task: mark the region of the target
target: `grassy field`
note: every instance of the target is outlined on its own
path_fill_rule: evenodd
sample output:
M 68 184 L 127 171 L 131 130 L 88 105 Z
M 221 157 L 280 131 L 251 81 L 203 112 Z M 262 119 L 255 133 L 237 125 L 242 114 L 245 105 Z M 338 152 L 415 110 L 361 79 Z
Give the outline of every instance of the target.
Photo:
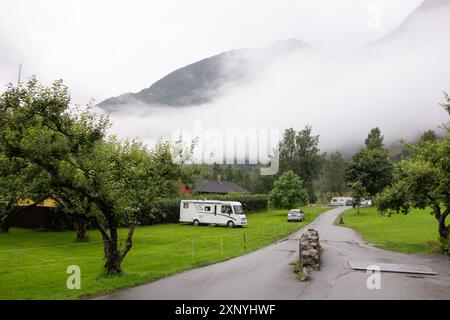
M 82 296 L 99 294 L 152 281 L 171 274 L 235 257 L 262 247 L 294 231 L 308 223 L 328 208 L 313 207 L 304 209 L 307 221 L 300 223 L 286 223 L 286 210 L 248 214 L 249 224 L 242 228 L 231 229 L 224 227 L 195 226 L 184 224 L 172 224 L 142 227 L 136 230 L 133 247 L 123 262 L 124 275 L 112 278 L 101 276 L 103 260 L 102 244 L 99 232 L 94 230 L 89 232 L 89 242 L 79 243 L 74 241 L 74 232 L 42 232 L 20 229 L 13 229 L 7 234 L 0 234 L 0 299 L 76 299 Z M 67 275 L 66 270 L 69 265 L 78 265 L 81 269 L 81 290 L 69 290 L 66 286 Z M 120 233 L 122 240 L 125 236 L 127 229 L 122 229 Z
M 345 223 L 343 226 L 351 227 L 360 233 L 367 242 L 375 244 L 381 248 L 408 253 L 427 252 L 431 251 L 428 242 L 438 242 L 438 236 L 437 230 L 438 226 L 436 219 L 430 214 L 430 210 L 413 210 L 407 215 L 397 214 L 390 216 L 380 216 L 379 212 L 373 207 L 362 208 L 359 215 L 354 208 L 344 213 L 343 218 Z

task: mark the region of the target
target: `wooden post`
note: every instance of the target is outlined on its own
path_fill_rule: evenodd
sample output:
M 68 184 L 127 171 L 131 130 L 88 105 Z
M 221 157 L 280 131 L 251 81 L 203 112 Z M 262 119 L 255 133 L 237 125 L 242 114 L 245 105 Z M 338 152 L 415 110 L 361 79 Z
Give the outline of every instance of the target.
M 243 241 L 244 251 L 246 251 L 246 235 L 247 234 L 243 233 Z
M 191 265 L 195 264 L 194 263 L 194 238 L 192 238 L 191 253 Z

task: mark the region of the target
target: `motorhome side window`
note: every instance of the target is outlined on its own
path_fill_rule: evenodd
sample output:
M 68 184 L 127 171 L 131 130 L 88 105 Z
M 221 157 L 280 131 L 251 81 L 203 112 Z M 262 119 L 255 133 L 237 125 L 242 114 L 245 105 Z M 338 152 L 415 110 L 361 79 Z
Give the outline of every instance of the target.
M 211 207 L 209 206 L 205 206 L 204 209 L 204 211 L 210 212 L 211 211 Z
M 223 205 L 221 208 L 221 212 L 225 214 L 230 214 L 232 213 L 232 209 L 231 206 Z
M 188 209 L 189 207 L 189 203 L 183 203 L 183 207 L 184 209 Z

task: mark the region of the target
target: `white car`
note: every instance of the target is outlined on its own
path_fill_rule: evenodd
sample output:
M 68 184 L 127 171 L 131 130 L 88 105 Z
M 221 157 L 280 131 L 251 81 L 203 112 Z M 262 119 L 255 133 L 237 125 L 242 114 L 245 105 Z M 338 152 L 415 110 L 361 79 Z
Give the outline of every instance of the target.
M 293 210 L 289 210 L 288 213 L 287 221 L 290 222 L 294 221 L 303 222 L 305 218 L 304 216 L 304 212 L 302 210 L 298 209 L 291 209 Z
M 365 199 L 361 201 L 361 206 L 371 206 L 373 204 L 371 199 L 367 199 L 366 201 Z

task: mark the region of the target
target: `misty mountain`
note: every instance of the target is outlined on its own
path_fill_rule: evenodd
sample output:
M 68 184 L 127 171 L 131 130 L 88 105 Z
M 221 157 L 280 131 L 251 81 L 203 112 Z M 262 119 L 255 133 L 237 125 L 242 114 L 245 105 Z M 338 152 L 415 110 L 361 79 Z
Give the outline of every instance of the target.
M 302 53 L 316 51 L 309 43 L 294 39 L 290 39 L 277 42 L 265 48 L 259 49 L 243 49 L 228 51 L 199 61 L 174 71 L 148 87 L 136 93 L 126 93 L 103 101 L 98 106 L 109 112 L 123 111 L 128 106 L 158 107 L 169 106 L 173 107 L 192 106 L 199 105 L 213 101 L 223 90 L 234 84 L 242 84 L 258 78 L 271 64 L 286 60 L 290 56 L 297 55 L 301 57 Z M 433 60 L 427 63 L 435 63 L 430 68 L 435 68 L 446 51 L 445 46 L 448 42 L 450 30 L 450 0 L 426 0 L 415 10 L 395 29 L 389 32 L 381 38 L 366 45 L 364 52 L 359 52 L 363 58 L 367 54 L 381 57 L 390 56 L 396 52 L 415 52 L 419 50 L 440 51 Z M 394 62 L 385 60 L 384 64 Z M 253 74 L 251 80 L 248 73 Z
M 288 54 L 306 50 L 313 50 L 312 46 L 305 42 L 294 39 L 289 39 L 274 43 L 264 49 L 243 49 L 228 51 L 199 61 L 174 71 L 148 87 L 136 93 L 126 93 L 116 97 L 109 98 L 97 105 L 107 111 L 112 112 L 120 110 L 126 105 L 171 106 L 177 107 L 182 106 L 200 105 L 211 101 L 221 88 L 246 78 L 245 72 L 255 60 L 269 64 L 271 61 L 281 59 Z
M 205 61 L 181 69 L 159 81 L 158 85 L 167 88 L 166 97 L 156 99 L 156 84 L 142 92 L 118 98 L 123 100 L 106 110 L 112 111 L 112 133 L 129 137 L 140 137 L 147 145 L 153 145 L 158 136 L 178 141 L 181 135 L 187 144 L 198 138 L 201 158 L 222 161 L 221 157 L 228 145 L 227 135 L 230 131 L 236 133 L 235 140 L 246 146 L 246 135 L 239 131 L 240 127 L 258 136 L 262 133 L 261 141 L 267 144 L 267 149 L 272 151 L 277 139 L 277 131 L 280 135 L 286 127 L 299 129 L 308 124 L 320 135 L 321 150 L 332 152 L 338 150 L 349 154 L 358 149 L 365 139 L 370 128 L 378 127 L 382 130 L 387 146 L 401 138 L 407 141 L 412 141 L 425 130 L 437 129 L 447 115 L 439 105 L 443 98 L 442 90 L 450 91 L 450 36 L 450 11 L 446 1 L 429 0 L 424 2 L 393 30 L 376 42 L 352 52 L 319 50 L 296 40 L 278 42 L 264 49 L 247 49 L 231 51 L 210 58 L 218 64 L 207 63 L 211 68 L 202 67 Z M 264 163 L 268 156 L 252 150 L 251 161 Z M 151 93 L 150 103 L 136 96 L 147 91 Z M 191 107 L 177 107 L 202 102 L 211 99 L 208 103 Z M 172 94 L 176 97 L 175 102 L 171 101 L 173 108 L 166 105 Z M 196 77 L 206 77 L 204 81 L 191 80 Z M 180 93 L 181 87 L 187 87 L 186 93 Z M 169 82 L 175 86 L 170 89 Z
M 422 4 L 411 13 L 398 27 L 391 31 L 381 38 L 368 44 L 367 47 L 375 47 L 392 44 L 398 41 L 404 41 L 411 37 L 415 37 L 419 34 L 424 42 L 419 44 L 415 43 L 413 44 L 417 46 L 422 45 L 431 39 L 436 39 L 436 35 L 442 34 L 441 41 L 448 42 L 450 30 L 450 0 L 425 0 Z

